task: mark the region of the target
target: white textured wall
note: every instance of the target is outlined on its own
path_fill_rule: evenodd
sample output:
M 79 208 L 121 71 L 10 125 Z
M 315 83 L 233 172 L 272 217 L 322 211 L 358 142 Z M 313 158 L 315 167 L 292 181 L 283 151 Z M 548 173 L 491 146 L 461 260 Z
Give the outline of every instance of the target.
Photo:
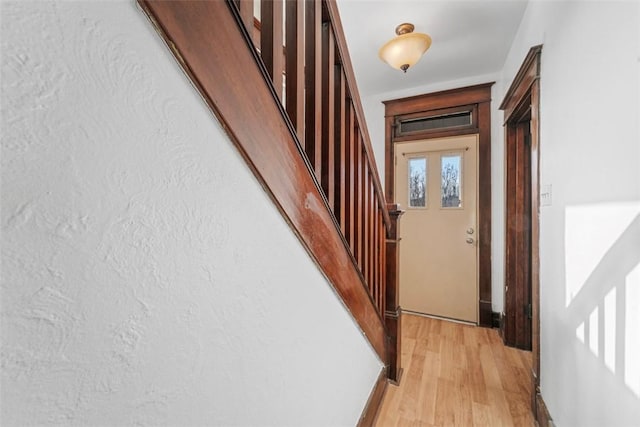
M 4 426 L 41 425 L 141 425 L 348 426 L 356 423 L 382 365 L 353 321 L 158 38 L 133 2 L 3 2 L 1 24 L 2 74 L 2 302 L 2 375 L 0 424 Z
M 551 2 L 531 1 L 504 67 L 504 91 L 508 87 L 530 47 L 543 43 L 541 81 L 541 154 L 540 177 L 543 185 L 552 184 L 552 206 L 541 207 L 541 390 L 548 407 L 558 426 L 640 426 L 640 236 L 640 6 L 638 2 Z

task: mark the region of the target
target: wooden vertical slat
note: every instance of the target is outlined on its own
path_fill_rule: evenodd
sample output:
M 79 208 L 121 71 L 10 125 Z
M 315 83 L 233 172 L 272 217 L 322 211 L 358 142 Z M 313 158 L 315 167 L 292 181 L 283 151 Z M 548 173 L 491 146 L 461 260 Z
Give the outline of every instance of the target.
M 305 0 L 304 12 L 305 16 L 305 130 L 305 152 L 314 170 L 317 181 L 321 179 L 321 159 L 322 107 L 322 84 L 321 55 L 322 21 L 321 1 Z
M 370 291 L 371 289 L 371 283 L 369 275 L 369 249 L 370 237 L 369 233 L 370 213 L 369 205 L 370 201 L 370 193 L 368 190 L 369 183 L 368 179 L 369 175 L 368 165 L 364 153 L 362 153 L 363 172 L 362 181 L 361 185 L 363 194 L 363 257 L 362 272 Z M 363 148 L 361 146 L 360 151 L 362 152 Z
M 371 165 L 367 162 L 368 168 L 367 181 L 368 203 L 368 215 L 369 219 L 368 224 L 368 230 L 367 230 L 369 246 L 368 251 L 368 256 L 369 260 L 368 265 L 368 274 L 371 286 L 373 292 L 374 279 L 373 270 L 373 265 L 374 257 L 373 259 L 374 239 L 373 231 L 374 209 L 374 203 L 373 199 L 374 195 L 372 177 Z
M 382 301 L 382 282 L 380 279 L 380 272 L 382 268 L 382 263 L 380 258 L 380 254 L 382 246 L 380 240 L 380 203 L 376 197 L 376 209 L 375 213 L 376 219 L 376 254 L 375 261 L 374 265 L 376 270 L 376 278 L 377 292 L 378 298 L 377 300 L 378 304 L 378 308 L 380 305 L 380 301 Z
M 374 300 L 378 305 L 379 299 L 379 284 L 377 272 L 378 272 L 378 205 L 376 198 L 373 198 L 373 216 L 372 227 L 373 231 L 372 246 L 372 265 L 373 273 L 374 295 Z
M 334 182 L 335 210 L 336 218 L 339 222 L 342 233 L 346 238 L 346 198 L 347 177 L 346 154 L 346 106 L 345 102 L 346 92 L 345 80 L 341 65 L 336 64 L 335 69 L 335 135 L 334 139 L 335 145 L 335 177 Z
M 285 24 L 286 28 L 285 35 L 286 40 L 285 47 L 286 56 L 285 61 L 286 89 L 286 109 L 290 119 L 296 129 L 299 140 L 304 147 L 304 85 L 305 81 L 304 72 L 304 3 L 299 0 L 286 0 L 285 7 Z
M 347 233 L 347 237 L 353 254 L 355 255 L 354 230 L 354 215 L 355 189 L 354 189 L 356 162 L 354 149 L 355 145 L 355 116 L 350 97 L 347 100 L 348 110 L 347 119 L 347 144 L 348 148 L 345 163 L 348 170 L 348 185 L 346 185 L 346 198 L 347 202 L 346 206 L 347 210 L 347 222 L 348 226 Z
M 381 290 L 380 305 L 379 309 L 381 314 L 384 315 L 386 304 L 386 240 L 386 229 L 382 212 L 380 214 L 380 231 L 381 229 L 380 238 L 380 266 L 381 270 L 380 272 Z
M 335 92 L 334 88 L 335 82 L 335 47 L 332 27 L 329 22 L 322 23 L 322 144 L 321 151 L 322 161 L 321 184 L 327 198 L 330 206 L 336 216 L 335 207 L 334 185 L 335 177 L 334 173 L 335 163 L 335 145 L 334 140 L 335 110 Z
M 357 194 L 355 206 L 356 206 L 356 248 L 358 263 L 361 272 L 362 270 L 362 263 L 363 259 L 362 252 L 362 242 L 363 238 L 362 234 L 364 227 L 364 212 L 362 204 L 364 198 L 364 194 L 362 190 L 362 176 L 363 178 L 362 169 L 362 146 L 360 140 L 360 129 L 358 126 L 356 129 L 355 151 L 356 155 L 356 167 L 357 169 L 355 186 Z
M 261 54 L 263 61 L 272 80 L 277 93 L 280 99 L 282 98 L 283 82 L 282 74 L 284 70 L 283 55 L 282 56 L 283 42 L 283 5 L 282 0 L 261 0 L 261 30 L 260 34 L 261 42 Z

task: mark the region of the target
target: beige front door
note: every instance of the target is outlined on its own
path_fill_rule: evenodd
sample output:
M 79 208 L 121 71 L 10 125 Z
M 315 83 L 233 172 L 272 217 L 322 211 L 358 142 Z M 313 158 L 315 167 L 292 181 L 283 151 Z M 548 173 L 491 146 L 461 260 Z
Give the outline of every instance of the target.
M 400 306 L 405 310 L 477 323 L 478 319 L 477 226 L 477 134 L 395 144 L 396 173 L 395 178 L 396 201 L 406 211 L 401 220 L 400 263 Z

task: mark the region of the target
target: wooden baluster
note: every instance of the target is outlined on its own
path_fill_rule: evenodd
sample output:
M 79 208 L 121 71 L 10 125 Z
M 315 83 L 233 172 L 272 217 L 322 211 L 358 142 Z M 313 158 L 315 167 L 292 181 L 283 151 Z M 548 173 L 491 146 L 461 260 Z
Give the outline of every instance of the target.
M 347 182 L 345 196 L 347 202 L 345 206 L 346 208 L 347 226 L 346 235 L 353 255 L 355 256 L 354 225 L 354 211 L 355 191 L 354 186 L 355 178 L 356 163 L 354 147 L 355 147 L 355 113 L 350 98 L 346 98 L 348 107 L 347 112 L 347 148 L 345 162 L 347 169 Z
M 378 202 L 375 196 L 375 192 L 372 192 L 373 196 L 373 215 L 372 228 L 373 232 L 372 245 L 373 248 L 372 253 L 372 264 L 373 276 L 374 300 L 377 306 L 380 299 L 379 292 L 380 287 L 378 277 L 378 242 L 379 244 L 378 235 Z
M 328 21 L 322 24 L 322 146 L 321 151 L 322 161 L 321 184 L 330 206 L 335 216 L 334 183 L 335 177 L 334 173 L 335 163 L 335 146 L 334 142 L 335 106 L 335 92 L 334 88 L 335 82 L 335 47 L 332 27 Z
M 381 208 L 379 216 L 379 226 L 380 234 L 379 232 L 380 257 L 379 261 L 380 271 L 380 275 L 381 291 L 379 309 L 380 314 L 384 317 L 385 303 L 386 274 L 386 226 L 385 228 L 383 213 Z
M 304 86 L 305 82 L 304 71 L 304 2 L 297 0 L 286 0 L 285 7 L 285 12 L 286 16 L 285 23 L 286 28 L 285 35 L 286 40 L 285 47 L 286 105 L 286 109 L 290 119 L 295 127 L 300 142 L 304 147 Z
M 268 72 L 272 79 L 275 88 L 279 98 L 282 99 L 283 83 L 282 74 L 284 70 L 283 53 L 283 5 L 282 0 L 261 0 L 261 30 L 260 34 L 261 42 L 261 55 Z
M 362 269 L 362 233 L 364 213 L 362 207 L 362 199 L 363 197 L 361 181 L 362 183 L 362 152 L 360 142 L 360 132 L 357 122 L 354 129 L 355 133 L 354 143 L 355 163 L 355 175 L 354 190 L 355 194 L 354 213 L 354 230 L 355 254 L 360 270 Z
M 305 54 L 305 152 L 315 172 L 316 178 L 320 183 L 322 170 L 321 163 L 322 107 L 322 72 L 321 63 L 322 17 L 321 2 L 314 0 L 305 0 L 305 46 L 304 50 Z
M 336 64 L 335 69 L 335 135 L 334 139 L 335 145 L 335 164 L 334 195 L 335 199 L 334 206 L 334 210 L 336 218 L 339 222 L 343 236 L 346 238 L 346 201 L 345 197 L 347 184 L 346 175 L 346 129 L 346 106 L 345 102 L 346 94 L 345 77 L 340 64 Z
M 374 277 L 373 271 L 374 257 L 374 249 L 375 245 L 374 241 L 373 224 L 375 216 L 374 203 L 373 196 L 374 196 L 372 176 L 371 166 L 368 162 L 369 168 L 369 172 L 367 177 L 368 181 L 367 186 L 367 190 L 369 194 L 368 200 L 369 204 L 368 208 L 369 212 L 368 233 L 369 237 L 369 254 L 368 274 L 370 282 L 370 286 L 373 292 L 375 282 Z
M 370 250 L 370 236 L 369 232 L 370 216 L 370 209 L 369 172 L 368 163 L 366 160 L 366 155 L 363 150 L 363 172 L 362 190 L 364 194 L 363 203 L 363 214 L 364 218 L 363 231 L 363 263 L 362 272 L 371 293 L 371 283 L 369 274 L 370 256 L 369 258 Z

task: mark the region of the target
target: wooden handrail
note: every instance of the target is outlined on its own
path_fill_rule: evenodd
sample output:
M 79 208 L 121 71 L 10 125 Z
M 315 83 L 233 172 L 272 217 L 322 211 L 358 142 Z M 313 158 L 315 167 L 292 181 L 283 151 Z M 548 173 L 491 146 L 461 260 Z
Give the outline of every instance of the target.
M 386 242 L 394 227 L 387 209 L 337 8 L 334 0 L 261 0 L 263 14 L 259 28 L 249 12 L 253 10 L 253 0 L 228 0 L 224 2 L 176 2 L 169 0 L 137 0 L 240 151 L 308 251 L 345 303 L 382 360 L 388 362 L 390 353 L 397 354 L 397 348 L 390 352 L 388 335 L 385 324 L 387 261 Z

